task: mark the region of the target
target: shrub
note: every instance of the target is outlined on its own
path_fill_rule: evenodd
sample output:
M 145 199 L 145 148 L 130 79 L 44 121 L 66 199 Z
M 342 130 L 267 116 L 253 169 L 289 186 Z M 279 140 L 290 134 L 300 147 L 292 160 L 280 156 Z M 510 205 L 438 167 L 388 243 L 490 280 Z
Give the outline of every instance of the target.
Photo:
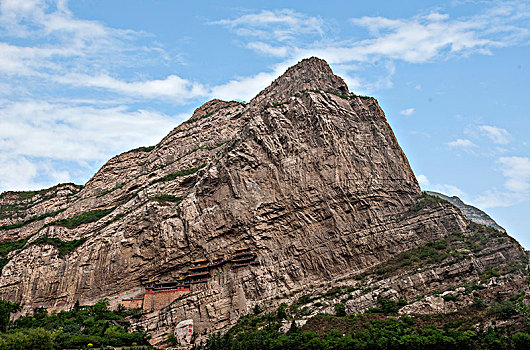
M 128 152 L 148 152 L 152 151 L 155 147 L 156 146 L 143 146 L 141 147 L 140 147 L 133 149 L 130 151 Z
M 474 297 L 472 306 L 479 309 L 482 309 L 486 307 L 486 304 L 483 298 L 478 297 Z
M 192 174 L 205 167 L 206 165 L 207 164 L 202 164 L 202 165 L 192 168 L 181 170 L 158 179 L 152 181 L 151 184 L 153 184 L 159 182 L 168 181 L 176 179 L 178 177 L 186 176 Z
M 287 317 L 287 304 L 285 303 L 283 303 L 278 307 L 276 315 L 278 319 L 286 319 Z
M 411 207 L 409 209 L 410 212 L 418 212 L 424 208 L 430 207 L 440 203 L 448 203 L 447 201 L 438 197 L 429 195 L 425 192 L 422 192 L 422 198 L 421 198 Z
M 2 335 L 0 339 L 0 349 L 33 350 L 37 349 L 42 350 L 50 350 L 54 349 L 54 346 L 50 332 L 42 328 L 35 328 L 37 329 L 22 330 L 5 334 Z
M 263 312 L 263 311 L 259 305 L 257 304 L 256 304 L 253 309 L 253 311 L 254 315 L 258 315 Z
M 60 210 L 59 210 L 33 217 L 30 218 L 21 222 L 15 223 L 13 224 L 0 226 L 0 230 L 6 230 L 18 228 L 22 227 L 30 223 L 42 220 L 48 217 L 51 217 L 56 215 L 64 211 L 66 209 L 62 209 Z
M 8 326 L 10 319 L 11 314 L 20 310 L 20 304 L 0 299 L 0 331 L 5 332 Z
M 408 303 L 405 300 L 400 298 L 397 302 L 388 298 L 382 297 L 378 297 L 377 301 L 379 305 L 379 307 L 368 310 L 368 314 L 369 313 L 394 314 L 398 312 L 399 309 Z
M 15 328 L 8 332 L 17 332 L 25 341 L 28 329 L 41 329 L 45 332 L 51 332 L 51 338 L 53 342 L 53 348 L 60 349 L 70 348 L 83 349 L 90 343 L 95 347 L 117 346 L 122 347 L 137 344 L 147 344 L 148 335 L 141 332 L 130 333 L 124 328 L 117 326 L 115 321 L 125 322 L 125 317 L 131 315 L 131 311 L 122 308 L 115 311 L 109 310 L 109 304 L 107 300 L 100 300 L 94 305 L 81 308 L 78 303 L 69 311 L 54 312 L 49 316 L 45 313 L 37 313 L 31 316 L 25 316 L 15 320 Z M 35 344 L 28 349 L 42 349 Z M 17 349 L 26 349 L 22 347 L 13 347 Z M 0 349 L 4 349 L 1 344 Z
M 482 275 L 481 273 L 480 279 L 483 281 L 487 280 L 493 277 L 499 277 L 500 275 L 500 271 L 498 267 L 488 267 L 488 268 Z
M 312 300 L 311 296 L 307 295 L 303 295 L 298 298 L 297 303 L 300 305 L 306 304 L 312 301 Z
M 335 312 L 336 316 L 341 317 L 342 317 L 346 316 L 346 309 L 344 304 L 343 303 L 340 303 L 336 304 L 334 308 L 335 308 Z
M 524 349 L 530 349 L 530 334 L 524 333 L 517 333 L 512 336 L 512 340 L 514 344 L 514 348 L 523 350 Z
M 156 200 L 169 202 L 179 203 L 183 198 L 181 197 L 165 194 L 161 195 L 154 197 Z
M 50 223 L 47 225 L 54 225 L 63 226 L 71 229 L 80 226 L 80 225 L 97 221 L 112 212 L 116 207 L 105 209 L 101 209 L 89 211 L 72 217 L 70 218 L 58 220 Z
M 442 296 L 442 297 L 444 300 L 445 301 L 457 301 L 459 299 L 458 295 L 454 294 L 450 294 L 446 295 Z
M 41 237 L 30 243 L 33 244 L 50 244 L 56 247 L 59 252 L 59 256 L 63 256 L 75 250 L 79 246 L 86 242 L 87 238 L 82 238 L 78 240 L 67 241 L 63 241 L 58 238 L 51 238 L 44 236 L 46 237 Z
M 172 345 L 176 345 L 178 344 L 178 340 L 174 334 L 172 333 L 170 333 L 167 338 L 167 342 Z
M 490 315 L 496 314 L 497 315 L 502 319 L 506 320 L 517 314 L 517 312 L 514 305 L 511 301 L 505 301 L 496 304 L 486 311 Z

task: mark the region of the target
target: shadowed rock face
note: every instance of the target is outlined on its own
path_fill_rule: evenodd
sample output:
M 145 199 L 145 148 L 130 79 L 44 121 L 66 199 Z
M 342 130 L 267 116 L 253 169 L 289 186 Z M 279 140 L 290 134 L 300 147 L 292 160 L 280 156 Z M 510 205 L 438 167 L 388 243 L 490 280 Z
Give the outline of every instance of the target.
M 239 247 L 249 247 L 257 255 L 256 264 L 235 270 L 225 266 L 213 269 L 207 283 L 192 286 L 191 291 L 165 308 L 146 314 L 134 325 L 152 332 L 156 343 L 182 321 L 192 319 L 197 332 L 224 329 L 258 304 L 267 309 L 306 293 L 321 294 L 333 286 L 360 286 L 364 288 L 347 303 L 348 311 L 361 311 L 373 306 L 378 295 L 415 297 L 476 280 L 489 265 L 526 260 L 524 250 L 506 235 L 504 243 L 467 253 L 465 260 L 454 261 L 447 257 L 440 263 L 400 268 L 390 275 L 377 273 L 376 267 L 391 266 L 402 252 L 416 249 L 457 232 L 471 238 L 475 230 L 458 209 L 447 203 L 424 203 L 418 183 L 375 98 L 354 96 L 323 60 L 311 57 L 295 65 L 247 104 L 214 100 L 197 109 L 190 119 L 176 128 L 153 148 L 138 149 L 114 157 L 102 167 L 81 191 L 70 194 L 67 200 L 50 199 L 26 210 L 33 216 L 59 209 L 64 211 L 20 227 L 2 231 L 3 238 L 28 238 L 23 248 L 12 252 L 0 278 L 0 291 L 4 298 L 23 303 L 25 312 L 36 304 L 45 304 L 51 308 L 64 309 L 79 301 L 86 304 L 107 296 L 114 305 L 122 298 L 142 295 L 141 282 L 149 278 L 169 281 L 186 271 L 191 260 L 232 254 Z M 86 238 L 85 242 L 71 252 L 61 255 L 53 244 L 31 244 L 42 236 L 59 238 L 64 241 Z M 112 209 L 102 218 L 73 227 L 57 221 L 98 209 Z M 526 287 L 516 284 L 526 278 L 520 269 L 515 269 L 494 282 L 501 284 L 514 282 L 514 291 Z M 7 199 L 1 197 L 0 205 L 5 207 Z M 53 210 L 46 207 L 45 203 L 54 203 Z

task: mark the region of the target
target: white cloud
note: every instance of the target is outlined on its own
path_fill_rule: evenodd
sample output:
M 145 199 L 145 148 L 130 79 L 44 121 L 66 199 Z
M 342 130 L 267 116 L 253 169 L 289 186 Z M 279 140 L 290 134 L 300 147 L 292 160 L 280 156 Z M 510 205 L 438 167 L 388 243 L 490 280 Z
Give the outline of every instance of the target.
M 458 139 L 454 141 L 452 141 L 447 143 L 448 146 L 453 147 L 461 147 L 465 148 L 472 147 L 477 147 L 473 142 L 468 139 Z
M 451 19 L 448 14 L 436 13 L 420 15 L 405 19 L 391 19 L 383 17 L 364 17 L 350 19 L 354 25 L 368 29 L 373 38 L 358 41 L 336 42 L 321 39 L 326 29 L 321 19 L 306 16 L 286 9 L 279 12 L 264 11 L 254 14 L 247 14 L 235 19 L 212 22 L 233 28 L 238 35 L 259 38 L 263 40 L 284 41 L 292 38 L 294 34 L 311 33 L 318 33 L 319 37 L 309 41 L 299 41 L 290 51 L 292 57 L 299 58 L 315 55 L 325 58 L 331 63 L 343 63 L 355 61 L 368 62 L 377 59 L 395 59 L 415 63 L 426 62 L 440 57 L 454 55 L 467 55 L 472 53 L 491 54 L 491 49 L 509 45 L 526 40 L 530 34 L 525 28 L 516 26 L 512 23 L 519 19 L 518 14 L 525 10 L 528 6 L 511 4 L 505 12 L 487 11 L 483 14 L 465 18 Z M 249 47 L 253 49 L 267 48 L 259 51 L 268 54 L 276 51 L 274 46 L 264 43 L 258 44 L 254 41 Z M 284 53 L 287 48 L 278 46 L 278 52 Z
M 509 207 L 519 203 L 527 199 L 525 195 L 521 193 L 505 192 L 500 191 L 496 190 L 488 190 L 483 194 L 478 196 L 474 201 L 477 206 L 484 209 L 488 208 L 505 207 Z
M 58 182 L 72 181 L 74 168 L 84 168 L 82 179 L 86 180 L 86 174 L 91 175 L 94 170 L 88 163 L 97 165 L 114 155 L 139 146 L 153 145 L 159 142 L 165 135 L 190 115 L 170 116 L 157 112 L 138 109 L 130 110 L 125 106 L 117 106 L 97 107 L 93 105 L 77 104 L 72 101 L 61 103 L 54 103 L 32 100 L 20 102 L 8 102 L 0 103 L 0 174 L 0 190 L 13 190 L 42 188 Z
M 359 26 L 367 28 L 375 38 L 366 40 L 356 44 L 341 53 L 350 55 L 360 60 L 367 60 L 372 56 L 382 56 L 414 63 L 426 62 L 442 54 L 466 54 L 471 52 L 488 53 L 489 49 L 503 45 L 502 43 L 491 39 L 485 38 L 481 32 L 487 28 L 487 23 L 475 19 L 467 20 L 450 20 L 448 15 L 439 14 L 424 16 L 419 16 L 408 19 L 389 19 L 381 17 L 365 17 L 353 19 L 353 23 Z
M 355 76 L 349 76 L 348 66 L 359 67 L 357 63 L 362 62 L 364 66 L 376 62 L 391 62 L 398 60 L 413 63 L 421 63 L 458 56 L 467 56 L 473 54 L 490 55 L 493 49 L 527 42 L 530 35 L 530 31 L 520 21 L 528 16 L 530 5 L 523 3 L 510 2 L 491 7 L 474 16 L 453 18 L 444 13 L 434 13 L 399 19 L 392 19 L 384 17 L 363 17 L 351 19 L 351 23 L 358 27 L 367 29 L 372 37 L 362 40 L 342 40 L 330 39 L 326 34 L 333 34 L 326 23 L 322 19 L 309 16 L 289 10 L 273 11 L 263 11 L 252 14 L 246 14 L 234 19 L 225 19 L 211 23 L 225 26 L 250 40 L 245 46 L 263 55 L 290 59 L 295 61 L 312 56 L 320 57 L 335 65 L 342 67 L 340 73 L 351 86 L 355 88 L 358 83 L 366 90 L 392 87 L 392 71 L 384 78 L 380 78 L 374 83 L 358 77 L 362 72 L 355 68 Z
M 511 157 L 501 157 L 498 161 L 501 167 L 500 169 L 503 175 L 506 179 L 504 184 L 505 190 L 501 190 L 495 189 L 486 191 L 475 199 L 475 203 L 483 208 L 502 207 L 508 207 L 526 201 L 530 198 L 529 188 L 530 190 L 530 159 L 526 157 L 521 157 L 513 156 Z
M 235 31 L 237 35 L 256 37 L 262 39 L 270 39 L 281 42 L 292 41 L 298 36 L 306 34 L 317 34 L 322 35 L 324 30 L 324 23 L 322 19 L 310 16 L 288 9 L 281 10 L 262 10 L 261 12 L 250 14 L 246 14 L 234 19 L 225 19 L 213 22 L 211 23 L 214 24 L 225 26 Z
M 435 191 L 450 196 L 457 196 L 461 198 L 461 199 L 467 197 L 466 193 L 462 190 L 456 186 L 448 184 L 432 184 L 427 177 L 423 174 L 417 175 L 417 179 L 422 189 Z
M 429 186 L 430 183 L 428 179 L 425 175 L 421 174 L 420 173 L 417 177 L 417 179 L 419 183 L 422 188 Z
M 507 179 L 505 183 L 505 187 L 509 190 L 516 192 L 522 192 L 527 191 L 530 187 L 530 159 L 526 157 L 519 157 L 514 156 L 510 157 L 503 157 L 498 160 L 501 165 L 501 172 Z
M 106 60 L 110 60 L 118 51 L 126 49 L 123 43 L 128 40 L 144 34 L 128 30 L 121 30 L 107 27 L 100 23 L 95 21 L 82 20 L 74 18 L 66 6 L 66 1 L 35 1 L 3 0 L 0 6 L 0 26 L 8 35 L 27 39 L 30 44 L 18 46 L 3 46 L 1 51 L 9 54 L 10 59 L 22 59 L 26 65 L 37 67 L 49 67 L 52 63 L 49 59 L 54 56 L 75 57 L 84 61 L 97 59 L 99 55 L 104 54 Z
M 229 81 L 227 83 L 212 87 L 210 91 L 211 95 L 217 98 L 227 100 L 238 99 L 247 101 L 254 97 L 259 92 L 268 86 L 275 79 L 280 75 L 284 73 L 286 69 L 295 62 L 287 61 L 273 67 L 273 70 L 269 72 L 262 72 L 252 76 L 246 77 L 238 77 Z
M 102 159 L 136 146 L 155 144 L 177 124 L 185 118 L 181 116 L 174 118 L 160 113 L 142 110 L 129 111 L 123 106 L 100 108 L 92 106 L 74 106 L 67 104 L 55 104 L 39 101 L 25 101 L 8 103 L 0 107 L 0 140 L 2 140 L 2 149 L 0 154 L 8 154 L 12 157 L 27 157 L 77 161 Z
M 400 114 L 403 115 L 408 116 L 414 113 L 415 109 L 413 108 L 407 108 L 409 109 L 405 109 L 401 111 L 400 110 Z
M 20 190 L 35 189 L 34 180 L 38 173 L 38 169 L 35 164 L 24 157 L 10 157 L 4 153 L 0 153 L 0 172 L 0 192 L 3 190 Z
M 147 62 L 164 62 L 169 56 L 151 41 L 140 42 L 146 33 L 111 28 L 99 22 L 75 18 L 63 0 L 0 0 L 0 38 L 13 37 L 18 39 L 8 43 L 0 42 L 0 77 L 4 77 L 0 97 L 20 90 L 16 79 L 31 79 L 42 86 L 71 86 L 99 92 L 104 91 L 129 97 L 148 99 L 161 99 L 175 103 L 188 103 L 191 98 L 210 96 L 226 99 L 249 99 L 269 84 L 290 65 L 303 57 L 318 55 L 336 65 L 349 84 L 355 88 L 378 89 L 391 86 L 395 59 L 410 62 L 425 62 L 457 55 L 487 54 L 494 48 L 528 40 L 528 30 L 517 25 L 514 20 L 526 12 L 512 2 L 503 10 L 465 18 L 451 18 L 445 14 L 435 13 L 404 19 L 392 19 L 380 17 L 364 17 L 351 20 L 357 27 L 369 29 L 371 35 L 368 39 L 339 41 L 327 38 L 328 26 L 323 19 L 290 10 L 264 11 L 215 22 L 248 39 L 246 47 L 261 54 L 280 58 L 284 61 L 265 72 L 243 77 L 236 77 L 215 87 L 186 79 L 176 74 L 164 75 L 159 79 L 139 75 L 125 78 L 115 73 L 133 66 L 142 66 Z M 12 175 L 0 171 L 0 188 L 9 182 L 14 189 L 34 182 L 37 174 L 44 174 L 58 180 L 71 176 L 67 170 L 52 171 L 51 161 L 98 161 L 131 147 L 155 143 L 179 121 L 167 115 L 137 108 L 129 109 L 118 101 L 109 103 L 115 96 L 105 96 L 106 101 L 97 101 L 97 96 L 84 96 L 85 103 L 66 96 L 62 102 L 48 102 L 29 100 L 34 91 L 18 94 L 18 102 L 0 102 L 0 163 L 13 170 Z M 367 64 L 377 64 L 378 71 L 384 65 L 386 72 L 380 77 L 365 79 L 348 72 L 361 72 Z M 526 180 L 507 179 L 507 188 L 523 188 Z M 473 147 L 471 140 L 454 140 L 454 147 Z M 27 135 L 31 135 L 31 142 L 27 142 Z
M 106 72 L 117 67 L 121 69 L 154 63 L 166 62 L 169 58 L 164 50 L 152 43 L 141 43 L 147 37 L 146 33 L 112 28 L 95 21 L 76 19 L 67 8 L 67 2 L 59 0 L 51 1 L 31 1 L 5 0 L 0 2 L 0 39 L 6 32 L 8 36 L 24 39 L 24 45 L 0 42 L 0 73 L 8 76 L 12 83 L 16 85 L 16 78 L 31 78 L 48 89 L 63 85 L 72 85 L 76 87 L 103 89 L 126 96 L 159 99 L 165 99 L 174 103 L 187 103 L 190 99 L 207 95 L 206 88 L 201 84 L 184 79 L 176 75 L 169 75 L 161 79 L 151 79 L 144 77 L 131 82 L 117 77 L 112 77 Z
M 432 190 L 445 194 L 449 196 L 457 196 L 462 199 L 466 197 L 467 197 L 466 193 L 462 190 L 456 186 L 448 184 L 437 184 L 431 186 Z
M 512 141 L 512 137 L 509 132 L 505 129 L 493 126 L 486 125 L 482 125 L 478 127 L 480 131 L 494 142 L 494 143 L 499 144 L 507 144 Z
M 194 98 L 207 96 L 209 92 L 206 87 L 198 83 L 194 83 L 175 75 L 170 75 L 164 79 L 160 80 L 148 80 L 133 82 L 127 82 L 116 79 L 106 75 L 93 76 L 78 74 L 71 74 L 71 75 L 60 77 L 56 77 L 55 80 L 62 83 L 78 86 L 101 88 L 106 89 L 130 96 L 138 96 L 146 98 L 157 98 L 170 99 L 179 104 Z
M 290 48 L 286 46 L 272 46 L 266 43 L 262 42 L 251 42 L 247 44 L 247 47 L 264 54 L 277 57 L 285 57 L 289 54 Z
M 245 101 L 249 101 L 253 97 L 260 91 L 269 85 L 277 76 L 277 74 L 273 72 L 264 72 L 248 77 L 235 78 L 224 84 L 212 88 L 212 95 L 218 98 L 225 100 L 240 99 Z

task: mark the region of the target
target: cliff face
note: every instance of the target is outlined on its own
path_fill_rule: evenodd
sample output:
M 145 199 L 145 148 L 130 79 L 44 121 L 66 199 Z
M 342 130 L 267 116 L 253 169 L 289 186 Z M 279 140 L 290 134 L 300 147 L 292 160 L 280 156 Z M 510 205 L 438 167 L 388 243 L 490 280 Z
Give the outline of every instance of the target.
M 3 218 L 2 240 L 22 242 L 7 254 L 0 280 L 2 297 L 23 303 L 24 313 L 37 303 L 58 309 L 68 308 L 78 300 L 89 304 L 107 296 L 115 306 L 122 298 L 141 297 L 145 280 L 173 281 L 186 274 L 192 260 L 203 258 L 213 260 L 217 255 L 234 256 L 237 248 L 248 247 L 256 257 L 252 263 L 238 268 L 232 263 L 210 268 L 208 281 L 191 285 L 190 290 L 160 310 L 150 310 L 134 325 L 152 332 L 158 342 L 181 321 L 193 319 L 196 331 L 213 331 L 227 327 L 258 304 L 265 309 L 308 293 L 318 295 L 335 286 L 355 288 L 347 304 L 349 311 L 363 311 L 374 304 L 378 294 L 412 299 L 477 281 L 494 287 L 510 285 L 515 292 L 525 291 L 525 252 L 512 238 L 475 227 L 455 206 L 422 197 L 419 185 L 376 99 L 351 95 L 344 81 L 333 74 L 326 62 L 313 57 L 295 65 L 247 104 L 212 100 L 196 110 L 191 119 L 177 127 L 155 147 L 137 149 L 112 158 L 81 190 L 66 186 L 43 200 L 17 199 L 18 193 L 1 196 L 0 209 L 23 203 L 18 215 Z M 403 266 L 404 252 L 421 252 L 424 247 L 445 240 L 444 256 L 438 261 L 431 261 L 421 254 Z M 510 265 L 516 266 L 491 280 L 479 279 L 490 266 Z M 487 243 L 474 250 L 466 244 L 482 238 L 499 244 Z

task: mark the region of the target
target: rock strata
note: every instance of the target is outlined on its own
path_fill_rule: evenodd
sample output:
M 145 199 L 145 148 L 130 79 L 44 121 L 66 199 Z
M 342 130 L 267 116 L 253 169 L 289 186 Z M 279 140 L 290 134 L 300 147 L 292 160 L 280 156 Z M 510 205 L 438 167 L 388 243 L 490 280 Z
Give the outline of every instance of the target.
M 458 207 L 467 218 L 476 223 L 486 225 L 494 228 L 499 231 L 506 233 L 506 230 L 502 227 L 494 220 L 487 214 L 483 211 L 475 207 L 465 203 L 457 196 L 448 196 L 438 192 L 430 191 L 426 191 L 430 195 L 436 196 L 445 200 Z
M 81 190 L 66 184 L 46 199 L 21 199 L 8 193 L 0 198 L 1 210 L 17 205 L 17 214 L 3 218 L 2 225 L 12 225 L 50 212 L 54 215 L 0 231 L 3 242 L 24 239 L 23 246 L 11 251 L 0 277 L 0 291 L 3 297 L 23 304 L 23 314 L 39 303 L 54 309 L 68 309 L 78 300 L 85 305 L 106 297 L 116 306 L 122 298 L 142 298 L 146 280 L 175 281 L 189 271 L 191 261 L 204 258 L 213 261 L 218 255 L 233 256 L 238 248 L 247 247 L 256 253 L 255 263 L 235 268 L 233 263 L 210 268 L 207 281 L 191 285 L 189 290 L 163 308 L 146 311 L 133 327 L 151 332 L 154 343 L 163 342 L 169 333 L 185 334 L 184 325 L 192 324 L 195 333 L 203 334 L 226 329 L 241 316 L 250 313 L 256 305 L 263 309 L 273 309 L 283 302 L 291 303 L 308 294 L 315 298 L 310 312 L 332 312 L 335 298 L 329 291 L 339 287 L 349 312 L 360 312 L 374 306 L 380 296 L 410 301 L 407 310 L 451 310 L 471 301 L 464 297 L 457 303 L 444 301 L 437 293 L 479 283 L 485 291 L 508 285 L 517 293 L 526 291 L 524 267 L 528 259 L 519 244 L 502 232 L 488 231 L 472 223 L 453 205 L 423 196 L 416 179 L 376 99 L 354 95 L 323 59 L 309 58 L 295 65 L 247 104 L 214 100 L 197 109 L 190 119 L 177 127 L 155 147 L 146 147 L 121 154 L 108 161 Z M 39 237 L 81 242 L 75 249 L 62 254 L 57 245 Z M 493 274 L 493 266 L 502 270 Z M 425 297 L 421 304 L 414 300 Z

